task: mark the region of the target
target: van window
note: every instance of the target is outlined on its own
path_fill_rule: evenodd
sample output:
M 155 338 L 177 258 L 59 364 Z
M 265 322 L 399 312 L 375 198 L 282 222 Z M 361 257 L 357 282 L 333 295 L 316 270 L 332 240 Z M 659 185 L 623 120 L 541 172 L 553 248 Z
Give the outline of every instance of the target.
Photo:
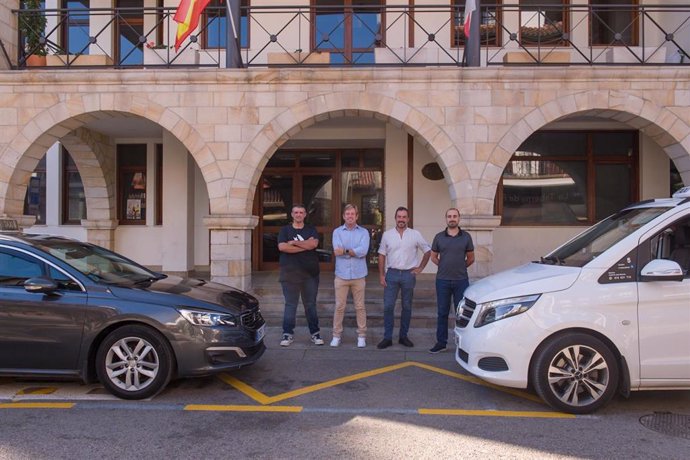
M 671 224 L 651 238 L 646 246 L 648 252 L 647 261 L 654 259 L 662 259 L 673 260 L 679 264 L 686 278 L 690 276 L 690 217 L 686 217 Z
M 541 263 L 582 267 L 623 239 L 669 209 L 668 207 L 646 207 L 625 209 L 615 214 L 593 226 L 588 230 L 541 259 Z

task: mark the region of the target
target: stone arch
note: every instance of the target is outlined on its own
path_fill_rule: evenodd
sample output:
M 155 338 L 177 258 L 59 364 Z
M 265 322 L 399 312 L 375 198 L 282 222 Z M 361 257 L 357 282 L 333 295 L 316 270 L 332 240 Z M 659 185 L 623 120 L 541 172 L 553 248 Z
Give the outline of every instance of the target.
M 170 132 L 186 147 L 200 169 L 208 188 L 212 213 L 228 213 L 226 190 L 226 183 L 222 178 L 222 173 L 211 150 L 203 138 L 190 123 L 172 110 L 156 103 L 146 94 L 123 94 L 99 93 L 97 94 L 75 95 L 35 114 L 11 140 L 0 154 L 0 166 L 7 174 L 0 174 L 0 213 L 18 216 L 22 214 L 23 204 L 28 178 L 47 149 L 60 139 L 95 119 L 136 115 L 156 123 Z
M 82 180 L 88 213 L 87 217 L 91 220 L 116 220 L 115 190 L 116 178 L 114 151 L 114 147 L 106 136 L 84 128 L 79 128 L 59 140 L 70 154 L 76 164 Z
M 586 91 L 561 97 L 548 102 L 536 108 L 507 130 L 492 151 L 483 171 L 478 192 L 478 199 L 488 202 L 493 210 L 493 201 L 500 178 L 513 153 L 529 136 L 547 124 L 572 115 L 585 115 L 612 119 L 629 125 L 640 130 L 656 142 L 676 165 L 685 184 L 690 184 L 690 125 L 668 108 L 662 107 L 647 99 L 614 90 L 601 90 L 599 91 Z
M 247 190 L 244 203 L 244 209 L 247 214 L 251 214 L 253 197 L 262 172 L 268 161 L 280 146 L 300 131 L 320 121 L 348 116 L 354 117 L 375 118 L 392 124 L 405 130 L 430 151 L 444 173 L 452 202 L 465 214 L 475 214 L 473 185 L 470 181 L 470 175 L 461 152 L 448 134 L 426 114 L 406 103 L 384 95 L 360 92 L 352 93 L 341 92 L 325 94 L 313 97 L 286 109 L 275 117 L 257 134 L 246 148 L 234 175 L 233 186 L 239 189 Z

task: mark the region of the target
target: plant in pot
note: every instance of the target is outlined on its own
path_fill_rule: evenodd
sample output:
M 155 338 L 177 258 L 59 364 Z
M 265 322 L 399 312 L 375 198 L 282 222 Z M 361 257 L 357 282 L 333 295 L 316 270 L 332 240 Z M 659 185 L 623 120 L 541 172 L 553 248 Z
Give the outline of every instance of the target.
M 46 66 L 46 56 L 47 52 L 46 47 L 45 30 L 47 21 L 44 11 L 37 11 L 42 9 L 40 0 L 22 0 L 22 10 L 29 10 L 21 13 L 19 19 L 19 27 L 23 40 L 25 61 L 26 65 L 42 66 Z

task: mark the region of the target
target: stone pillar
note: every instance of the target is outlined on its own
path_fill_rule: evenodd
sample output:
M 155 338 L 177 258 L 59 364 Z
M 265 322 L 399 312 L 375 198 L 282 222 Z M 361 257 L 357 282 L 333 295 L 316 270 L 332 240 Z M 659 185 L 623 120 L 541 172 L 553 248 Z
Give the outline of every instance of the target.
M 461 228 L 469 232 L 472 237 L 475 249 L 475 262 L 469 269 L 470 280 L 482 278 L 491 274 L 491 270 L 493 257 L 493 230 L 500 226 L 501 216 L 487 215 L 463 215 L 461 218 Z
M 81 222 L 82 226 L 87 230 L 87 242 L 100 246 L 110 250 L 114 250 L 114 231 L 118 224 L 118 220 L 99 220 L 83 219 Z
M 258 216 L 244 215 L 216 214 L 204 218 L 204 225 L 210 229 L 210 268 L 212 281 L 229 285 L 240 289 L 247 290 L 251 289 L 251 243 L 252 231 L 258 223 Z
M 0 218 L 4 219 L 15 220 L 17 223 L 18 228 L 22 231 L 27 228 L 31 227 L 35 224 L 36 216 L 32 215 L 14 215 L 0 214 Z

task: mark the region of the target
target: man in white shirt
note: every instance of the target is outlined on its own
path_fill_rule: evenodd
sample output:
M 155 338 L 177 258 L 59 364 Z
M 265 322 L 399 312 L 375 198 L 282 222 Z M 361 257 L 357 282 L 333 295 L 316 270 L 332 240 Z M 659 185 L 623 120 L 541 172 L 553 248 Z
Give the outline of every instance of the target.
M 377 346 L 380 350 L 392 346 L 392 335 L 394 323 L 394 309 L 399 290 L 402 299 L 401 323 L 399 333 L 399 343 L 407 347 L 414 347 L 413 342 L 407 337 L 410 324 L 413 292 L 416 282 L 416 275 L 422 272 L 429 260 L 431 253 L 431 248 L 418 231 L 408 228 L 409 216 L 407 208 L 399 207 L 395 214 L 396 227 L 384 232 L 378 252 L 378 262 L 381 285 L 384 286 L 384 338 Z M 423 255 L 420 263 L 418 256 L 418 251 L 422 251 Z

